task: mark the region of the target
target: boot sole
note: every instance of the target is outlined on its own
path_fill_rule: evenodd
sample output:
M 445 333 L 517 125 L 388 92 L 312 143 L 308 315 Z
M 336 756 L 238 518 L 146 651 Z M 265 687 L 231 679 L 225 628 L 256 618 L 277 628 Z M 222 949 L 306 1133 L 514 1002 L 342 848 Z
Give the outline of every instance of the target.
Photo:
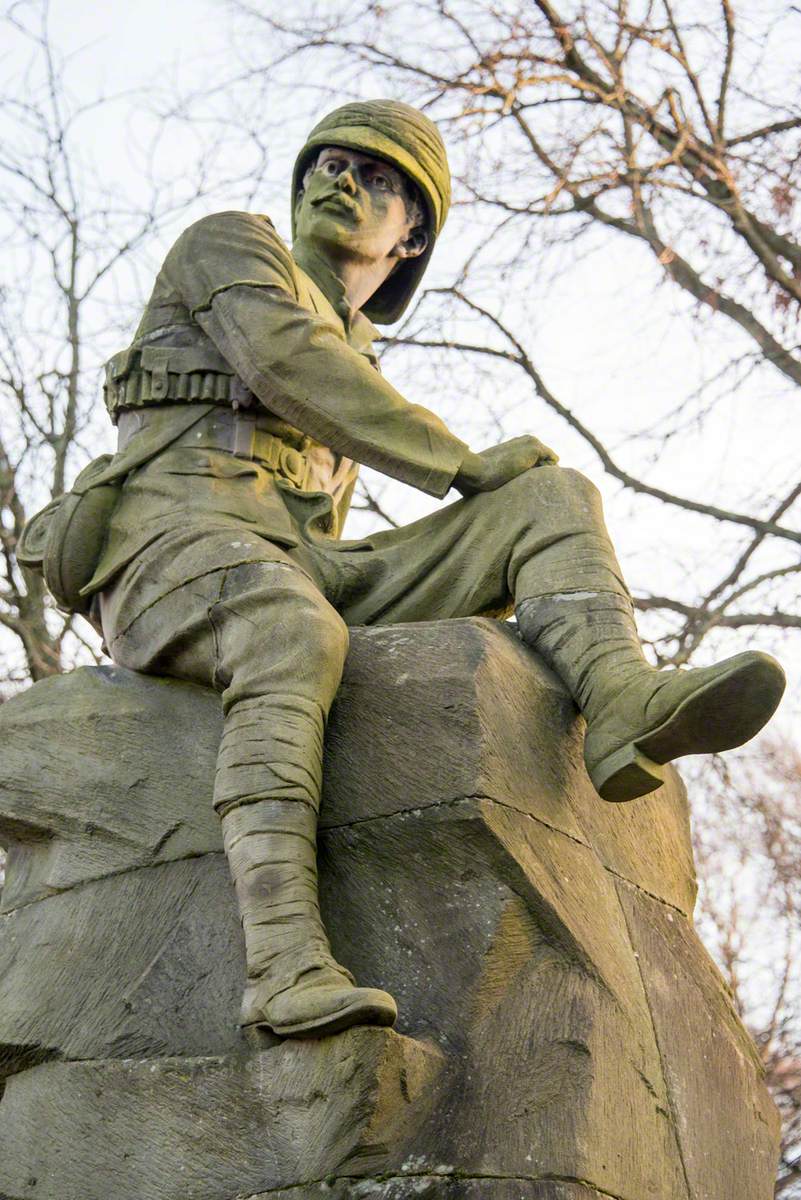
M 589 772 L 594 788 L 604 800 L 617 803 L 631 800 L 656 790 L 666 779 L 665 764 L 676 758 L 691 754 L 715 753 L 731 749 L 751 739 L 772 716 L 783 694 L 786 680 L 782 669 L 775 660 L 758 652 L 749 652 L 734 659 L 728 673 L 714 679 L 686 698 L 662 724 L 606 756 Z
M 290 1024 L 271 1024 L 265 1019 L 257 1019 L 246 1023 L 245 1027 L 253 1027 L 269 1029 L 278 1036 L 291 1037 L 313 1037 L 336 1033 L 355 1025 L 392 1026 L 396 1020 L 397 1011 L 378 1005 L 367 1005 L 355 1003 L 335 1012 L 302 1022 Z

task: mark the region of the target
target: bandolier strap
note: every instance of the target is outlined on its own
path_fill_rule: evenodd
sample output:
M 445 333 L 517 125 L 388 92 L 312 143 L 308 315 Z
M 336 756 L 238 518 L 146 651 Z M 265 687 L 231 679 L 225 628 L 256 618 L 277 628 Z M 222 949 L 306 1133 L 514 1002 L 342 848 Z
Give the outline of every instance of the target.
M 209 403 L 247 407 L 256 403 L 254 395 L 233 371 L 230 365 L 212 345 L 200 347 L 130 347 L 112 357 L 106 365 L 104 392 L 106 406 L 113 421 L 117 423 L 120 410 L 175 403 Z

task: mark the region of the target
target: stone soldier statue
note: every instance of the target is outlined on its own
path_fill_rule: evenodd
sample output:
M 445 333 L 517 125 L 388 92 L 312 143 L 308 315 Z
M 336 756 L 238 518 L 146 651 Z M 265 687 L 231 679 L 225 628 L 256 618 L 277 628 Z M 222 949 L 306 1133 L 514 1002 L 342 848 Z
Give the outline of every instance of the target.
M 203 218 L 181 235 L 164 261 L 132 345 L 108 364 L 107 403 L 119 430 L 120 448 L 104 478 L 124 478 L 101 557 L 83 596 L 94 596 L 110 655 L 121 666 L 212 686 L 221 694 L 225 720 L 213 791 L 244 926 L 248 975 L 241 1020 L 286 1035 L 320 1034 L 360 1023 L 392 1024 L 397 1011 L 389 994 L 357 984 L 332 956 L 318 908 L 315 846 L 325 720 L 341 679 L 350 626 L 516 611 L 521 635 L 562 677 L 587 721 L 585 761 L 595 788 L 606 801 L 628 801 L 659 786 L 665 763 L 680 755 L 729 749 L 754 735 L 772 713 L 784 688 L 781 667 L 763 653 L 744 653 L 711 668 L 658 673 L 643 658 L 628 592 L 604 525 L 598 490 L 578 472 L 557 466 L 553 452 L 528 435 L 476 454 L 428 410 L 408 402 L 379 373 L 373 352 L 374 322 L 391 323 L 402 314 L 420 280 L 449 210 L 450 182 L 444 146 L 434 123 L 413 108 L 385 100 L 345 105 L 317 124 L 299 155 L 292 184 L 293 244 L 289 250 L 265 216 L 231 211 Z M 356 541 L 340 540 L 359 462 L 441 499 L 454 487 L 462 498 L 413 524 Z

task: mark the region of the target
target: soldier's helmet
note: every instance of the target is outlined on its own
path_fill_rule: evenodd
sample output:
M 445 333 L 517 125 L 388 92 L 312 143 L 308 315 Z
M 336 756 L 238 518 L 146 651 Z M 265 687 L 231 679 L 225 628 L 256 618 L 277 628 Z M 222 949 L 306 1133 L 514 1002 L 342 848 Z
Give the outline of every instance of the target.
M 386 324 L 396 321 L 405 310 L 428 264 L 436 239 L 444 224 L 450 204 L 451 192 L 450 175 L 445 147 L 437 127 L 425 114 L 406 104 L 390 100 L 373 100 L 346 104 L 327 115 L 312 130 L 296 161 L 292 184 L 293 237 L 295 233 L 295 206 L 307 167 L 324 146 L 338 146 L 372 155 L 392 163 L 417 185 L 425 204 L 428 241 L 427 249 L 417 257 L 401 261 L 395 270 L 363 307 L 364 314 L 374 322 Z

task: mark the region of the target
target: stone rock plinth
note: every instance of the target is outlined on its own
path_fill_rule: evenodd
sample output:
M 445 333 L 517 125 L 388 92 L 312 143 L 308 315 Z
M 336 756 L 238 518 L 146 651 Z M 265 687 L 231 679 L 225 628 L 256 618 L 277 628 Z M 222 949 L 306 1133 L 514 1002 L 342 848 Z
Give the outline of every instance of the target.
M 603 803 L 589 784 L 582 762 L 582 724 L 561 684 L 499 622 L 473 620 L 354 630 L 346 675 L 330 721 L 319 844 L 322 908 L 335 953 L 363 983 L 388 989 L 400 1006 L 396 1030 L 359 1029 L 307 1042 L 239 1032 L 236 1021 L 244 971 L 242 937 L 210 792 L 222 716 L 215 693 L 114 668 L 86 668 L 41 683 L 0 707 L 0 842 L 9 850 L 0 939 L 0 1200 L 685 1200 L 770 1200 L 777 1152 L 778 1117 L 763 1085 L 759 1058 L 691 924 L 695 888 L 686 799 L 678 776 L 652 796 L 622 807 Z

